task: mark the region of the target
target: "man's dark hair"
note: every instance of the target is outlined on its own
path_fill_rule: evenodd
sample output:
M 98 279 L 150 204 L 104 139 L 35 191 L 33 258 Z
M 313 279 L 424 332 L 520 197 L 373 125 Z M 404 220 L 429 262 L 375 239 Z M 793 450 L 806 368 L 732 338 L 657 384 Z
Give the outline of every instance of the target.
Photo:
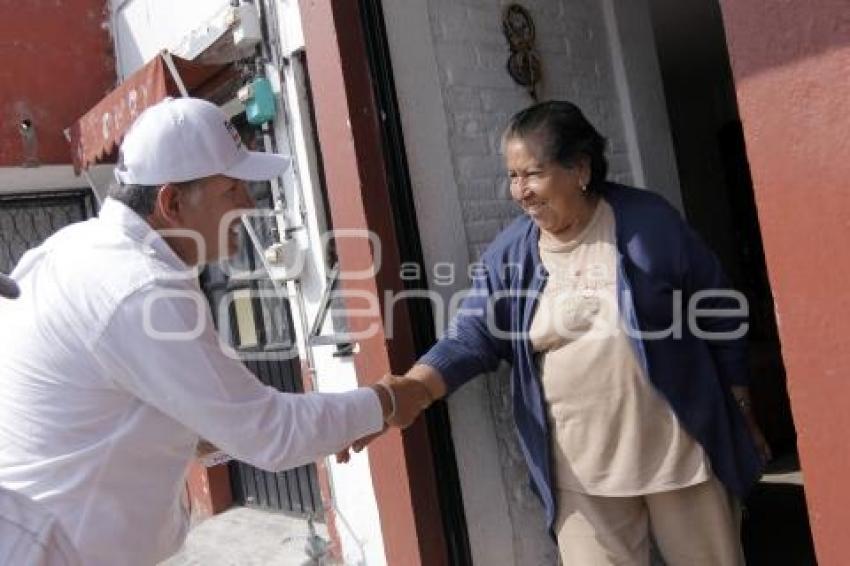
M 134 184 L 124 185 L 119 183 L 115 183 L 108 188 L 107 197 L 120 201 L 144 219 L 153 213 L 159 190 L 162 185 L 140 185 Z M 189 190 L 197 185 L 200 179 L 177 183 L 171 183 L 180 190 Z
M 591 179 L 587 187 L 591 190 L 598 190 L 607 177 L 608 165 L 605 155 L 606 139 L 594 128 L 575 104 L 565 101 L 547 101 L 527 108 L 514 115 L 510 120 L 502 138 L 503 149 L 505 143 L 515 139 L 531 142 L 542 154 L 537 157 L 544 162 L 556 162 L 566 168 L 573 167 L 582 156 L 590 160 Z
M 118 183 L 114 183 L 108 188 L 107 197 L 120 201 L 140 216 L 144 218 L 150 216 L 153 212 L 156 200 L 160 186 L 154 185 L 134 185 L 136 184 L 125 185 Z

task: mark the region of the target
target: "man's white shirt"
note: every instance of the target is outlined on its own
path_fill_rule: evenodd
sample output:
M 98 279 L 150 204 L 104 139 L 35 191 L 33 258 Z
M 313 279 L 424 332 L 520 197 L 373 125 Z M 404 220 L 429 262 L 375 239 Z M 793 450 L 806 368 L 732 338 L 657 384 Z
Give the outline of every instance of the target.
M 343 448 L 359 438 L 382 430 L 381 402 L 369 388 L 338 394 L 284 394 L 262 384 L 239 362 L 224 354 L 196 278 L 186 276 L 187 268 L 165 241 L 125 205 L 107 198 L 98 218 L 67 227 L 24 255 L 12 275 L 22 289 L 17 301 L 0 301 L 0 486 L 20 492 L 43 504 L 60 519 L 87 565 L 152 565 L 178 550 L 188 528 L 187 514 L 180 503 L 185 471 L 200 435 L 233 457 L 271 471 L 300 466 Z M 156 337 L 156 333 L 188 336 L 183 340 Z
M 12 566 L 82 566 L 78 554 L 58 520 L 45 509 L 21 494 L 0 488 L 0 564 Z

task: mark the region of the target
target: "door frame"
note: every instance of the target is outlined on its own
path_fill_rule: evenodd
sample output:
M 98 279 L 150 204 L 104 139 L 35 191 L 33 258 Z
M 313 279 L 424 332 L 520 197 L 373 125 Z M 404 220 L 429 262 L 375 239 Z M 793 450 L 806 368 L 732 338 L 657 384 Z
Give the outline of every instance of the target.
M 393 201 L 388 173 L 392 169 L 383 150 L 382 118 L 373 83 L 360 3 L 347 0 L 302 0 L 299 4 L 315 109 L 316 131 L 323 159 L 329 211 L 335 229 L 370 230 L 381 240 L 381 269 L 368 279 L 342 281 L 344 290 L 384 297 L 386 292 L 399 293 L 405 289 L 399 272 L 403 257 L 394 217 L 388 213 L 388 204 Z M 393 429 L 370 445 L 369 462 L 378 508 L 387 564 L 440 566 L 450 563 L 427 419 L 420 419 L 402 434 Z M 417 350 L 408 305 L 401 303 L 395 307 L 391 340 L 381 322 L 363 317 L 349 319 L 351 332 L 362 332 L 377 321 L 379 330 L 361 341 L 354 362 L 360 385 L 372 384 L 387 372 L 402 373 L 415 362 Z M 372 263 L 372 252 L 367 240 L 347 238 L 338 242 L 337 251 L 341 269 L 355 271 Z

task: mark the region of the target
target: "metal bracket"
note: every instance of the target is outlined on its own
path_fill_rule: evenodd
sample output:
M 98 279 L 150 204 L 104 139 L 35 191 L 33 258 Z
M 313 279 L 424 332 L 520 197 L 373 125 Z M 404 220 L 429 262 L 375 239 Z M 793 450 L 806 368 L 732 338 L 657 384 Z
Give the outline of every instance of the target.
M 320 332 L 330 310 L 331 294 L 336 287 L 340 269 L 338 263 L 335 263 L 328 273 L 326 281 L 326 285 L 319 303 L 319 309 L 309 331 L 307 342 L 307 346 L 323 346 L 332 345 L 338 347 L 334 357 L 347 356 L 354 353 L 355 345 L 347 334 L 321 335 Z

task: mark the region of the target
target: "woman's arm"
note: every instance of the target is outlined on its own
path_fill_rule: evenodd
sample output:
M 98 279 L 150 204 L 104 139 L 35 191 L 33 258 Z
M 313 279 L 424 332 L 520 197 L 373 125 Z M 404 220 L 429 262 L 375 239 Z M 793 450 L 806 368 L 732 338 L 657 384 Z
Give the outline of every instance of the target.
M 447 387 L 442 375 L 435 369 L 425 364 L 416 364 L 406 373 L 405 377 L 412 379 L 420 383 L 428 392 L 432 401 L 442 398 L 447 394 Z
M 395 397 L 395 414 L 386 422 L 391 425 L 405 428 L 414 422 L 420 413 L 426 409 L 436 400 L 444 397 L 448 391 L 445 382 L 439 371 L 425 364 L 416 364 L 403 376 L 387 375 L 384 379 Z
M 511 341 L 499 335 L 510 329 L 509 314 L 511 298 L 504 290 L 501 282 L 492 271 L 499 268 L 490 266 L 485 254 L 480 263 L 481 267 L 474 278 L 472 287 L 467 293 L 445 333 L 430 350 L 419 359 L 417 366 L 426 366 L 437 375 L 444 388 L 443 395 L 448 395 L 471 379 L 484 373 L 494 371 L 502 361 L 512 361 Z M 416 368 L 415 373 L 421 376 L 428 371 Z M 427 380 L 434 380 L 435 376 L 428 376 Z

